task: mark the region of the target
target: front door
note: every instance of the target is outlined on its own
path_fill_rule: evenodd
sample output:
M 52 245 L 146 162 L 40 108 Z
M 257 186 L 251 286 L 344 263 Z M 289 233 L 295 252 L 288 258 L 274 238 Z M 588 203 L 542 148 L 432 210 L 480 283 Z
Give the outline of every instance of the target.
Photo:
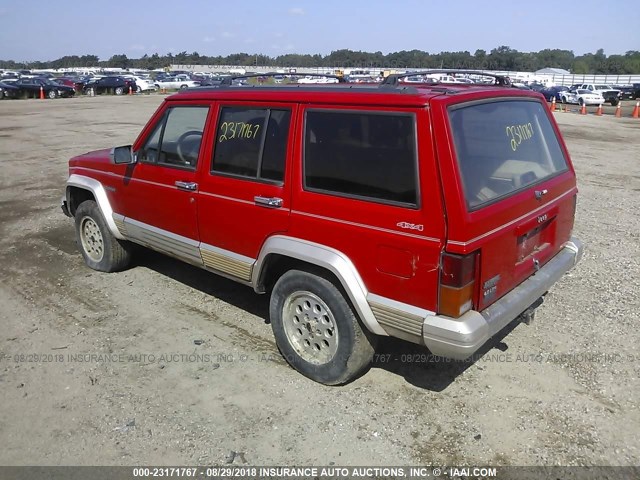
M 199 238 L 197 221 L 198 199 L 197 171 L 203 134 L 210 106 L 194 104 L 195 105 L 168 106 L 136 153 L 138 161 L 132 168 L 130 174 L 124 177 L 121 189 L 123 200 L 119 213 L 124 224 L 126 236 L 142 244 L 192 263 L 203 265 L 198 249 Z

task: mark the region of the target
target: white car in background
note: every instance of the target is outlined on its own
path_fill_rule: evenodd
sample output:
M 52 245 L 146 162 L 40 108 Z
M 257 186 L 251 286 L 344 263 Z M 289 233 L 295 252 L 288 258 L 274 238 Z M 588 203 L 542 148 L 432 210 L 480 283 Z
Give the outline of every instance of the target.
M 158 90 L 158 88 L 151 79 L 150 77 L 134 76 L 128 76 L 124 78 L 126 78 L 134 80 L 137 86 L 137 93 L 150 92 L 154 92 Z
M 187 88 L 200 86 L 200 82 L 195 81 L 191 79 L 188 75 L 181 74 L 171 77 L 167 77 L 161 80 L 157 80 L 153 83 L 160 89 L 183 89 Z
M 566 103 L 584 105 L 601 105 L 605 103 L 605 99 L 600 93 L 591 91 L 586 89 L 578 89 L 560 92 L 561 102 Z
M 311 76 L 306 76 L 297 80 L 297 84 L 322 84 L 335 83 L 339 83 L 338 79 L 333 77 Z

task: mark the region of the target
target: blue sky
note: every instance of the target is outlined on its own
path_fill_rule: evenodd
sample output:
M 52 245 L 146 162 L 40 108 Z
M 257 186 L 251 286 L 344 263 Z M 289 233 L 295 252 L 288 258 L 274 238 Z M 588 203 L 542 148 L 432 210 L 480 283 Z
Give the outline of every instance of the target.
M 577 55 L 603 49 L 607 55 L 624 53 L 629 50 L 640 50 L 640 2 L 636 0 L 583 1 L 579 2 L 539 0 L 527 1 L 504 1 L 460 0 L 454 1 L 404 0 L 223 0 L 74 0 L 0 0 L 0 59 L 21 61 L 52 60 L 68 55 L 96 54 L 104 61 L 115 54 L 125 54 L 132 59 L 145 55 L 196 51 L 202 55 L 226 55 L 239 52 L 260 53 L 272 56 L 288 53 L 326 54 L 344 48 L 385 54 L 396 51 L 417 49 L 429 52 L 490 50 L 503 44 L 524 52 L 553 48 L 572 50 Z

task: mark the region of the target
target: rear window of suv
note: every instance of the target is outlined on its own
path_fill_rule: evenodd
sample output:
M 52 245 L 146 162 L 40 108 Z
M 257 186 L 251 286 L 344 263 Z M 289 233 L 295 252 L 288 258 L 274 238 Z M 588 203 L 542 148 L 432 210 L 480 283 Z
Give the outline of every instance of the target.
M 468 209 L 473 210 L 540 182 L 568 169 L 566 160 L 544 106 L 538 101 L 518 100 L 504 100 L 455 106 L 450 109 L 449 114 L 459 169 L 461 173 Z

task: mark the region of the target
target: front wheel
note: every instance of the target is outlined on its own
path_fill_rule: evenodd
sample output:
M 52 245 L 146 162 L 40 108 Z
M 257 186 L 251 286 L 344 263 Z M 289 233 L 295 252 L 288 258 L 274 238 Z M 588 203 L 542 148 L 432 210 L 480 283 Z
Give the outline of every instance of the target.
M 49 99 L 53 99 L 57 98 L 57 94 L 56 90 L 52 89 L 47 92 L 47 95 Z
M 129 265 L 131 258 L 131 246 L 127 242 L 123 242 L 113 236 L 96 202 L 92 200 L 88 200 L 80 204 L 75 213 L 76 238 L 82 254 L 87 265 L 94 270 L 105 272 L 112 272 L 125 269 Z
M 619 100 L 617 99 L 611 99 L 610 102 L 611 106 L 617 106 L 619 102 Z
M 585 105 L 584 99 L 580 98 L 578 101 L 578 103 L 581 107 Z
M 347 383 L 357 377 L 371 362 L 375 349 L 375 337 L 364 331 L 350 305 L 337 287 L 330 281 L 322 277 L 304 271 L 290 270 L 277 281 L 272 292 L 270 304 L 270 318 L 276 342 L 280 351 L 291 366 L 304 375 L 313 380 L 326 385 L 335 385 Z

